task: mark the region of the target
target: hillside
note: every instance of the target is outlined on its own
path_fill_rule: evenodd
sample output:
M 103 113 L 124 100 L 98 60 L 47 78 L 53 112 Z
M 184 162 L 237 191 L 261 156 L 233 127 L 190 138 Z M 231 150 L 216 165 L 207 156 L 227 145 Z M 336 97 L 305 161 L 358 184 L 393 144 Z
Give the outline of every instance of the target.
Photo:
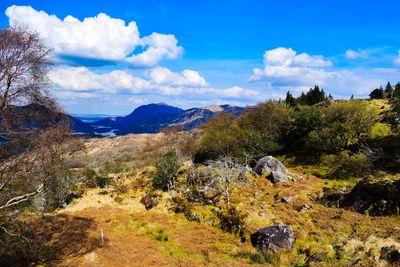
M 158 191 L 160 202 L 156 207 L 146 210 L 140 199 L 150 191 L 152 167 L 142 163 L 148 158 L 166 148 L 167 135 L 131 135 L 120 137 L 88 140 L 85 146 L 90 158 L 99 160 L 92 167 L 102 169 L 105 163 L 100 160 L 116 159 L 118 155 L 132 155 L 111 161 L 114 165 L 135 166 L 135 169 L 121 170 L 107 174 L 119 184 L 111 184 L 103 189 L 91 189 L 70 203 L 66 208 L 44 218 L 37 218 L 38 231 L 47 234 L 42 236 L 44 249 L 51 249 L 57 252 L 57 257 L 53 259 L 50 253 L 43 261 L 49 265 L 66 266 L 200 266 L 256 266 L 269 263 L 273 265 L 324 266 L 330 265 L 339 266 L 353 265 L 366 266 L 378 262 L 387 262 L 381 251 L 389 247 L 400 248 L 399 217 L 371 217 L 346 209 L 330 208 L 316 201 L 329 188 L 345 185 L 346 181 L 334 180 L 326 181 L 310 174 L 311 170 L 307 166 L 292 165 L 289 160 L 283 162 L 298 179 L 284 184 L 273 184 L 265 178 L 248 176 L 249 183 L 235 186 L 232 191 L 231 202 L 244 216 L 246 242 L 241 243 L 239 237 L 220 229 L 219 219 L 212 214 L 215 206 L 208 204 L 194 203 L 193 211 L 201 218 L 199 222 L 188 220 L 184 214 L 175 212 L 171 209 L 174 205 L 173 199 L 180 194 L 175 191 L 166 192 Z M 267 259 L 259 259 L 249 240 L 249 234 L 261 227 L 285 223 L 293 229 L 297 240 L 293 251 L 272 256 Z M 112 149 L 117 149 L 116 155 L 105 158 Z M 184 171 L 180 176 L 179 181 L 184 183 Z

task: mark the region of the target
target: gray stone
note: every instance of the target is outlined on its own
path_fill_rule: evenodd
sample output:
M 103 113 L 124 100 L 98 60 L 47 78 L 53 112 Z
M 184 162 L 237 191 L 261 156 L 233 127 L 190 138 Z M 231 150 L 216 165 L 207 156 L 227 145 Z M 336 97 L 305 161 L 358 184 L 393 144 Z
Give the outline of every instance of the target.
M 289 251 L 293 249 L 295 242 L 295 238 L 293 230 L 289 226 L 285 225 L 278 225 L 259 229 L 257 232 L 253 233 L 250 237 L 252 245 L 259 251 L 263 253 L 272 252 Z
M 264 157 L 259 160 L 254 168 L 254 171 L 259 175 L 263 175 L 270 179 L 273 183 L 282 182 L 286 182 L 292 179 L 292 176 L 280 161 L 275 158 L 276 157 L 271 156 L 267 156 L 265 157 Z

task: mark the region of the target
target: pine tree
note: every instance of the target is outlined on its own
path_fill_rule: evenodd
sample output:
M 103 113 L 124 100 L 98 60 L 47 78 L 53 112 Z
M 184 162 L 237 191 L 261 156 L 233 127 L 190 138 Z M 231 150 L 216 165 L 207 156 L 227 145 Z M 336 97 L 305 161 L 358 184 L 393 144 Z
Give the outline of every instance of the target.
M 393 92 L 394 97 L 399 98 L 400 98 L 400 82 L 399 82 L 395 85 L 394 94 Z
M 372 91 L 369 96 L 370 96 L 370 99 L 384 99 L 385 97 L 385 93 L 382 87 L 382 85 L 379 89 L 377 88 Z
M 286 105 L 290 106 L 292 107 L 296 105 L 296 99 L 295 99 L 290 91 L 288 91 L 286 95 L 286 97 L 285 101 Z
M 391 84 L 389 83 L 391 82 L 388 82 L 385 88 L 385 97 L 388 98 L 392 98 L 394 93 L 394 90 Z

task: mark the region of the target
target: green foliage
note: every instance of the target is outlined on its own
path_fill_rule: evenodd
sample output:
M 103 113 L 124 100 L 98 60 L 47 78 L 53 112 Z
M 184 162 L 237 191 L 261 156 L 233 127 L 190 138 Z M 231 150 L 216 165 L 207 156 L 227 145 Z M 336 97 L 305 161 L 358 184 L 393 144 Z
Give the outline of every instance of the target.
M 383 123 L 378 122 L 371 127 L 369 134 L 369 138 L 372 139 L 380 138 L 388 136 L 392 134 L 391 128 L 389 124 Z
M 95 170 L 91 169 L 85 169 L 84 171 L 84 175 L 86 178 L 86 183 L 91 187 L 97 187 L 104 188 L 109 184 L 110 180 L 108 177 L 99 175 Z
M 338 152 L 344 149 L 346 149 L 367 137 L 372 127 L 379 119 L 378 112 L 367 104 L 362 102 L 352 101 L 351 102 L 335 103 L 331 105 L 323 110 L 323 120 L 322 125 L 309 133 L 307 143 L 308 149 L 317 152 Z
M 286 95 L 285 104 L 291 107 L 294 107 L 296 104 L 296 97 L 295 99 L 290 91 L 288 91 Z
M 114 173 L 120 173 L 124 172 L 128 170 L 121 162 L 106 162 L 101 172 L 104 175 L 106 175 Z
M 369 96 L 370 96 L 370 99 L 384 99 L 385 97 L 385 93 L 382 87 L 378 88 L 380 89 L 377 88 L 372 91 Z
M 223 208 L 220 210 L 216 210 L 218 218 L 220 219 L 220 228 L 225 231 L 231 233 L 238 235 L 243 243 L 245 240 L 245 231 L 246 227 L 245 222 L 245 218 L 246 216 L 239 212 L 235 207 L 231 206 L 227 208 Z
M 303 92 L 297 100 L 297 103 L 301 105 L 313 105 L 326 101 L 330 99 L 325 93 L 323 89 L 320 89 L 317 85 L 312 88 L 305 94 Z
M 394 94 L 394 90 L 391 84 L 389 83 L 391 82 L 388 82 L 385 88 L 385 92 L 384 90 L 385 96 L 387 98 L 392 98 Z
M 400 82 L 398 82 L 395 86 L 394 92 L 393 93 L 394 97 L 395 97 L 399 98 L 400 96 Z
M 204 131 L 195 156 L 195 161 L 199 162 L 203 162 L 209 159 L 215 159 L 221 157 L 234 157 L 244 162 L 250 159 L 255 159 L 277 150 L 281 148 L 279 140 L 285 131 L 289 118 L 289 111 L 288 107 L 282 104 L 277 103 L 269 102 L 260 104 L 255 108 L 249 109 L 236 119 L 231 114 L 222 114 L 209 121 L 203 128 Z
M 325 155 L 321 157 L 322 165 L 328 169 L 328 178 L 333 178 L 344 179 L 352 177 L 361 177 L 367 175 L 370 171 L 372 166 L 370 161 L 366 155 L 361 153 L 357 153 L 353 154 L 349 151 L 343 151 L 336 155 Z
M 180 167 L 180 160 L 176 152 L 173 151 L 165 153 L 157 158 L 155 166 L 157 170 L 153 178 L 153 185 L 155 188 L 159 188 L 163 190 L 168 190 L 173 188 L 178 171 Z
M 285 144 L 292 146 L 303 147 L 307 140 L 308 134 L 312 131 L 318 128 L 322 125 L 323 119 L 323 112 L 321 107 L 317 106 L 300 106 L 291 112 L 291 116 L 290 123 L 288 127 L 288 131 L 285 137 Z

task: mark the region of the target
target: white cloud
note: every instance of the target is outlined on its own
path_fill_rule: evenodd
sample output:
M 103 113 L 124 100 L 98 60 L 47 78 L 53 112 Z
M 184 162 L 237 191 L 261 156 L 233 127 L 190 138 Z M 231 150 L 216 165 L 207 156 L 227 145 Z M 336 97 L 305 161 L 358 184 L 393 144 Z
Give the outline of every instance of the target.
M 158 62 L 164 58 L 173 59 L 179 58 L 183 53 L 183 48 L 180 46 L 178 46 L 178 41 L 173 34 L 166 34 L 152 33 L 151 35 L 146 37 L 142 38 L 141 43 L 142 46 L 148 49 L 142 53 L 137 55 L 133 55 L 127 58 L 126 61 L 135 65 L 142 66 L 155 66 Z
M 400 66 L 400 49 L 398 52 L 398 57 L 397 55 L 396 59 L 394 59 L 393 63 L 395 64 L 393 65 Z
M 332 65 L 331 61 L 325 59 L 321 56 L 311 56 L 305 53 L 299 54 L 291 48 L 278 47 L 280 48 L 268 50 L 264 53 L 264 65 L 276 66 L 299 67 L 326 67 Z
M 101 13 L 94 17 L 90 17 L 86 18 L 81 21 L 73 16 L 67 16 L 62 20 L 54 15 L 50 15 L 43 11 L 38 11 L 29 6 L 16 6 L 14 5 L 7 8 L 6 13 L 10 25 L 26 26 L 39 33 L 49 47 L 54 49 L 56 55 L 63 55 L 95 59 L 117 61 L 126 60 L 134 65 L 150 67 L 155 65 L 164 58 L 173 59 L 180 57 L 183 52 L 183 48 L 178 46 L 178 42 L 174 35 L 156 33 L 140 38 L 139 32 L 136 22 L 132 21 L 126 24 L 124 20 L 112 18 L 106 14 Z M 143 47 L 144 51 L 139 54 L 132 55 L 132 52 L 139 46 Z
M 97 73 L 92 71 L 85 67 L 63 67 L 59 67 L 51 71 L 49 76 L 54 85 L 54 89 L 61 97 L 78 97 L 87 98 L 97 93 L 118 95 L 122 91 L 131 95 L 140 94 L 172 96 L 179 96 L 183 99 L 211 98 L 248 99 L 260 100 L 261 95 L 256 90 L 234 86 L 227 88 L 214 88 L 208 85 L 206 81 L 198 72 L 191 70 L 184 70 L 179 73 L 173 72 L 169 69 L 160 67 L 154 68 L 146 72 L 147 79 L 138 77 L 128 70 L 119 70 L 103 73 Z M 132 102 L 133 97 L 129 97 L 130 101 Z
M 312 56 L 303 53 L 298 56 L 294 50 L 285 48 L 278 48 L 266 51 L 264 55 L 264 68 L 258 68 L 254 69 L 249 81 L 261 81 L 266 82 L 270 89 L 276 89 L 298 91 L 303 91 L 315 85 L 323 87 L 328 91 L 338 95 L 347 95 L 353 93 L 359 95 L 368 95 L 372 88 L 384 84 L 389 80 L 395 79 L 395 76 L 400 74 L 397 70 L 388 69 L 384 75 L 381 69 L 358 69 L 348 70 L 344 69 L 338 70 L 328 70 L 323 67 L 331 66 L 331 62 L 326 60 L 321 56 Z
M 73 91 L 77 91 L 94 90 L 104 92 L 113 93 L 125 89 L 135 93 L 150 88 L 150 83 L 147 81 L 132 75 L 129 71 L 121 70 L 116 70 L 106 73 L 95 73 L 85 67 L 60 67 L 51 71 L 49 75 L 51 80 L 54 84 L 55 88 L 61 88 Z
M 362 50 L 358 49 L 357 51 L 350 49 L 348 49 L 345 53 L 346 58 L 349 59 L 354 59 L 367 58 L 369 57 L 369 53 L 365 50 Z
M 147 72 L 147 76 L 151 79 L 152 82 L 158 85 L 166 85 L 175 87 L 179 86 L 198 87 L 203 87 L 207 86 L 207 82 L 198 72 L 191 70 L 185 70 L 180 73 L 175 73 L 167 68 L 162 67 L 158 67 L 152 69 Z

